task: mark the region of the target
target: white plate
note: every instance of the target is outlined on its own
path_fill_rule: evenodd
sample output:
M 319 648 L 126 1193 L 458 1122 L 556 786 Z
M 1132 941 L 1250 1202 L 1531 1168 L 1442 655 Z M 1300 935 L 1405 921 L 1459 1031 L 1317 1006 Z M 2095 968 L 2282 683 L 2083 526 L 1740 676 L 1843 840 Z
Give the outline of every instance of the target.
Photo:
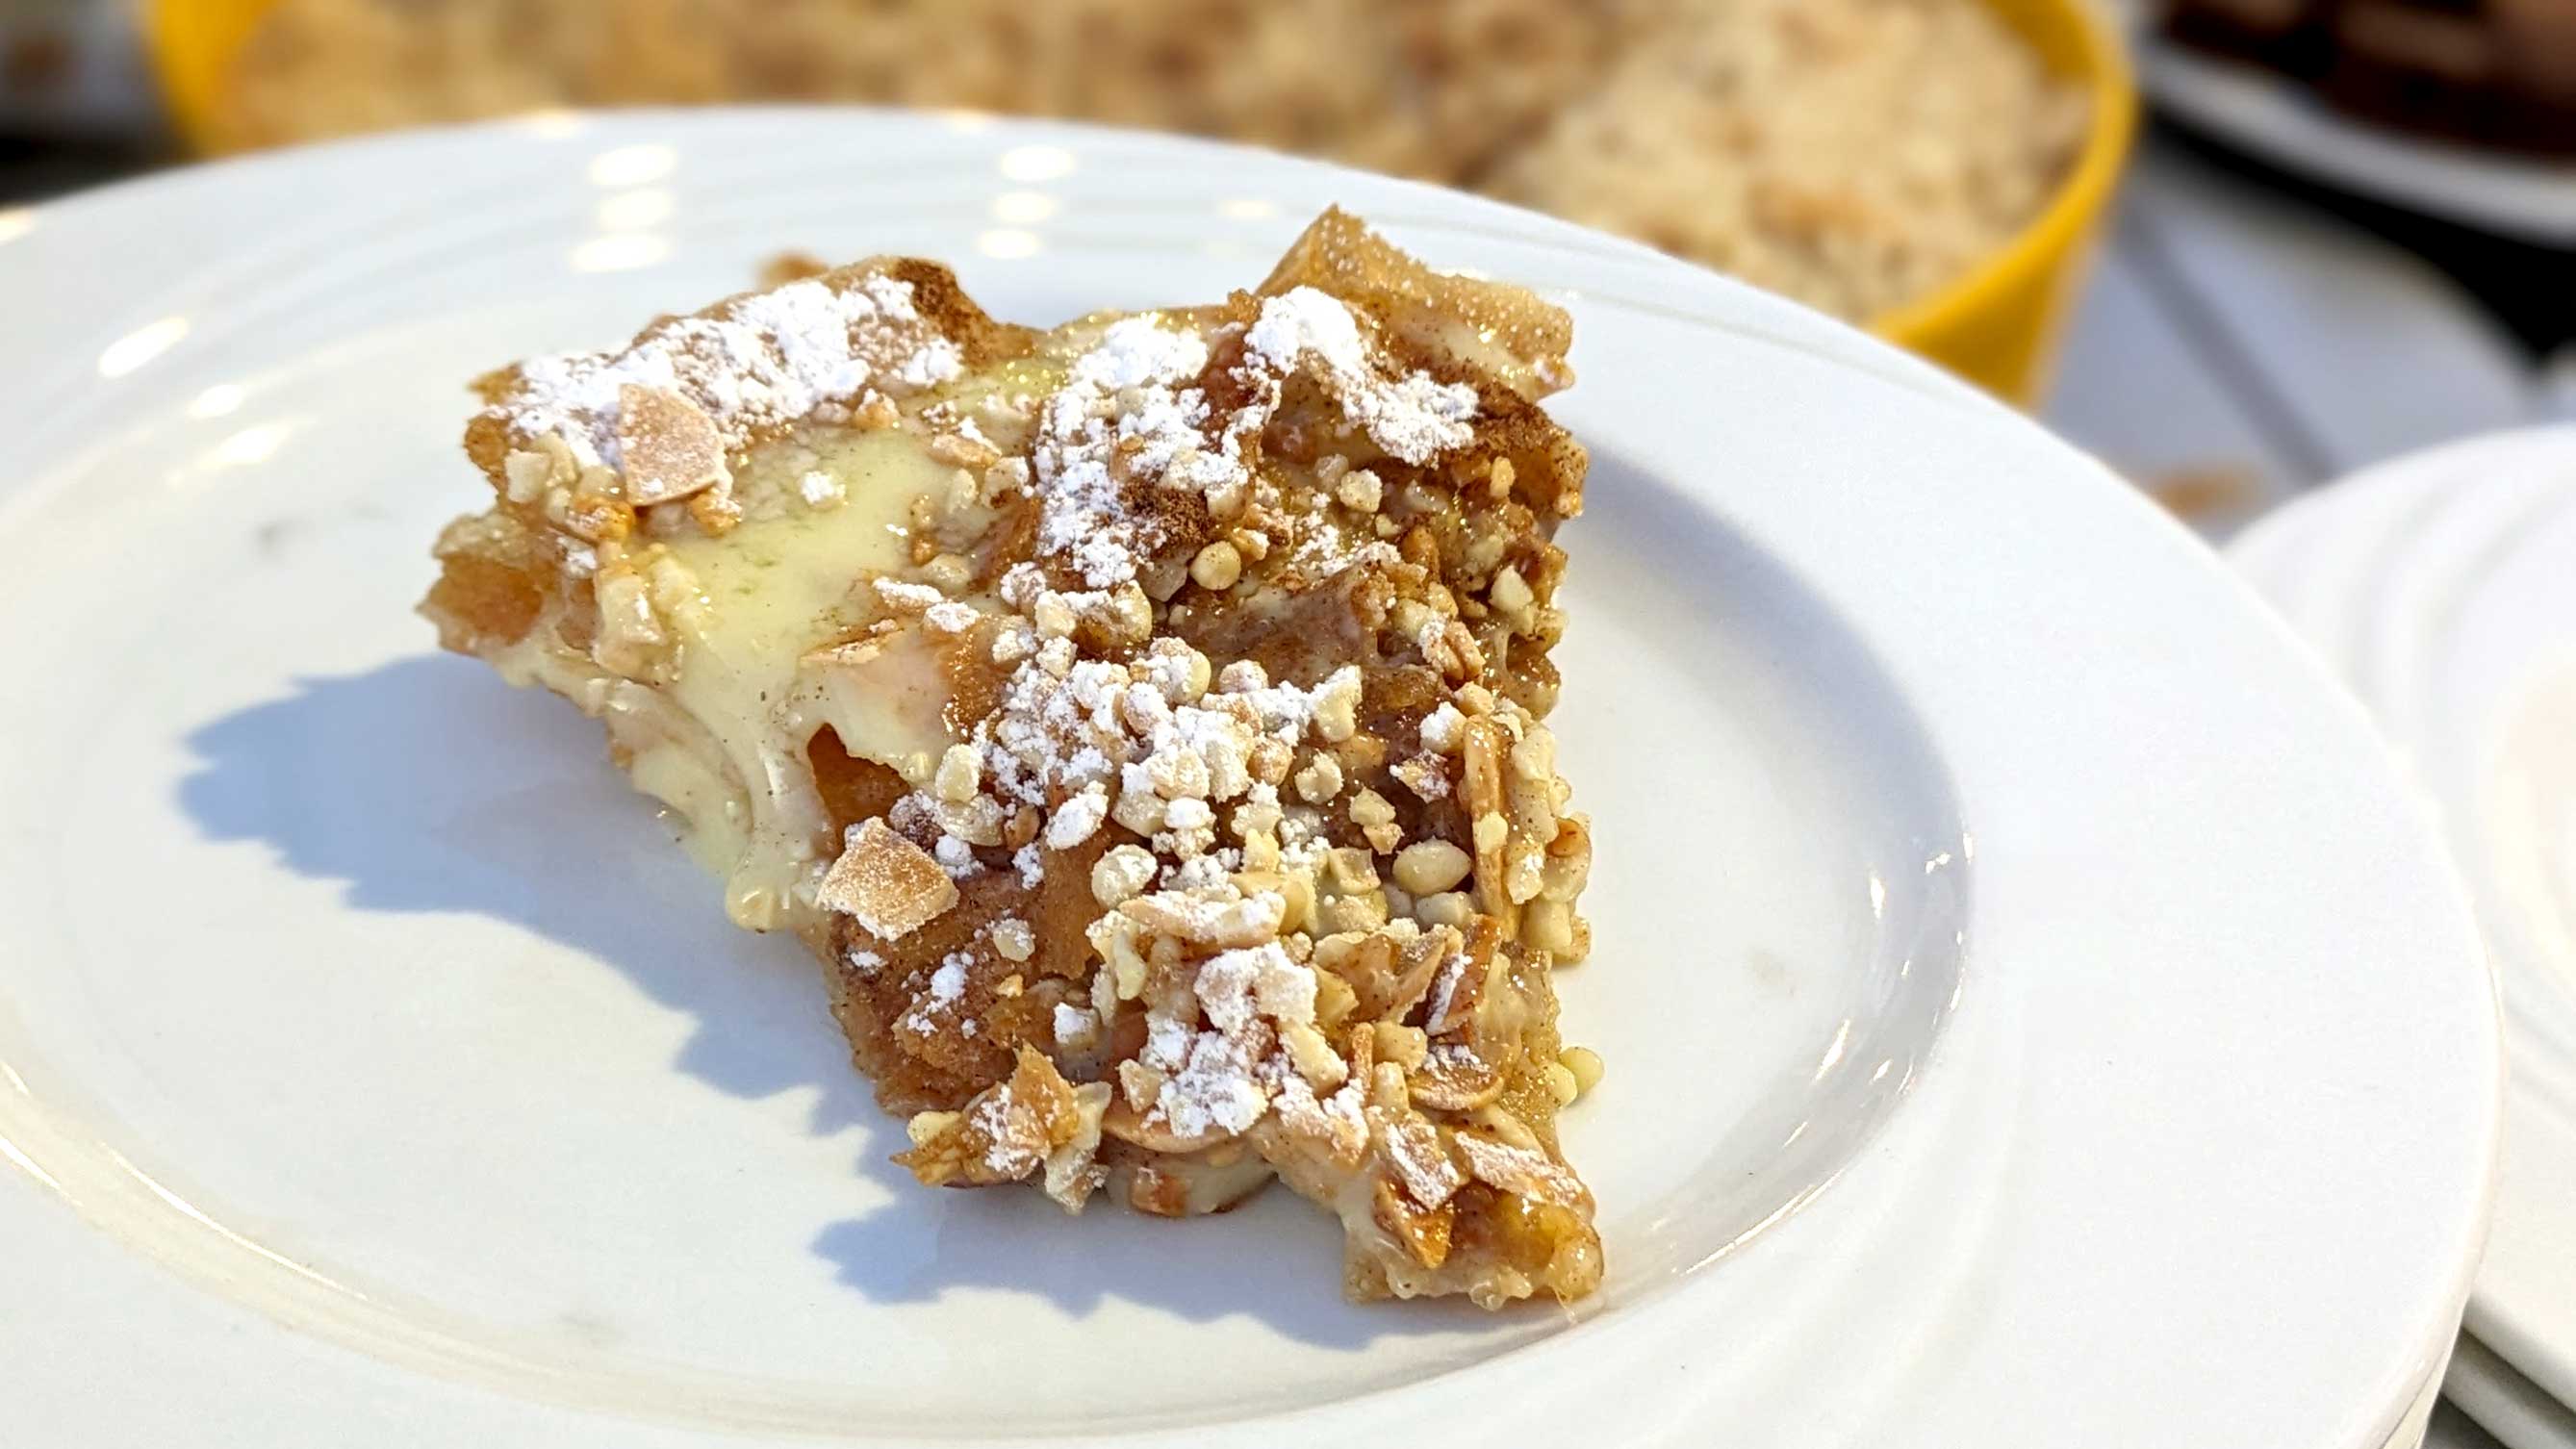
M 2420 1389 L 2410 1409 L 2387 1442 L 2386 1449 L 2423 1449 L 2431 1421 L 2445 1391 L 2445 1377 L 2437 1371 Z
M 2355 685 L 2442 809 L 2475 892 L 2503 986 L 2513 1058 L 2497 1219 L 2467 1321 L 2484 1344 L 2563 1401 L 2576 1402 L 2576 566 L 2576 428 L 2502 434 L 2389 462 L 2291 505 L 2249 529 L 2230 554 Z
M 1856 332 L 1641 249 L 1475 199 L 1240 150 L 1080 128 L 789 110 L 539 120 L 326 148 L 186 172 L 22 217 L 0 257 L 0 435 L 12 439 L 0 652 L 0 1141 L 22 1170 L 0 1179 L 0 1442 L 185 1445 L 651 1445 L 1084 1435 L 1180 1445 L 1520 1437 L 1646 1443 L 2379 1446 L 2449 1347 L 2485 1211 L 2499 1068 L 2490 990 L 2441 853 L 2352 705 L 2200 546 L 2098 467 L 2006 410 Z M 1610 1282 L 1580 1314 L 1341 1304 L 1330 1224 L 1291 1201 L 1179 1226 L 908 1187 L 794 947 L 737 936 L 569 711 L 435 654 L 411 617 L 431 531 L 478 492 L 455 450 L 466 376 L 527 351 L 615 340 L 647 315 L 726 292 L 778 248 L 938 255 L 1011 318 L 1205 298 L 1254 281 L 1310 212 L 1350 204 L 1429 257 L 1550 288 L 1577 311 L 1581 384 L 1560 414 L 1596 448 L 1591 513 L 1577 526 L 1564 742 L 1600 836 L 1594 961 L 1566 976 L 1568 1029 L 1612 1064 L 1568 1136 L 1602 1203 Z
M 2146 32 L 2139 35 L 2141 85 L 2159 107 L 2266 161 L 2346 190 L 2430 215 L 2537 243 L 2559 246 L 2576 245 L 2576 163 L 2520 157 L 2375 127 L 2331 109 L 2302 85 L 2258 67 L 2204 56 Z
M 2554 1399 L 2474 1338 L 2463 1336 L 2443 1384 L 2445 1394 L 2508 1449 L 2576 1449 L 2576 1411 Z

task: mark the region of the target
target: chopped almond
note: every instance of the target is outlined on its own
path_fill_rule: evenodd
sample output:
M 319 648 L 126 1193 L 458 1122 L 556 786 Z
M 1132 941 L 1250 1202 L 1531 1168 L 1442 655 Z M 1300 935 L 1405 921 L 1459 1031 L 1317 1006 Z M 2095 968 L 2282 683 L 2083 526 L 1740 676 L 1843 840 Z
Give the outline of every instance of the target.
M 729 480 L 723 442 L 713 421 L 688 398 L 667 390 L 628 383 L 621 387 L 617 431 L 628 503 L 638 507 L 677 501 Z
M 855 829 L 844 851 L 825 875 L 818 895 L 823 906 L 850 916 L 864 929 L 880 940 L 896 940 L 937 918 L 955 905 L 959 896 L 954 882 L 929 853 L 893 831 L 880 819 L 871 818 Z

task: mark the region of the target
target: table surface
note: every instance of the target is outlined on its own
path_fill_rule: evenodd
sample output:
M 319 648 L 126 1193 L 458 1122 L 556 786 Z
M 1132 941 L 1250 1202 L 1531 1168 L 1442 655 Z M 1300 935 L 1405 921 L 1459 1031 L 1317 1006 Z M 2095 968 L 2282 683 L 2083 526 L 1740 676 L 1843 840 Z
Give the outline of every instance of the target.
M 2143 148 L 2066 344 L 2042 418 L 2221 537 L 2291 494 L 2399 453 L 2477 432 L 2576 416 L 2576 348 L 2545 356 L 2504 321 L 2486 249 L 2451 247 L 2432 253 L 2465 270 L 2456 276 L 2386 233 L 2419 239 L 2418 231 L 2378 223 L 2376 210 L 2321 205 L 2257 168 L 2225 162 L 2179 135 L 2157 131 Z M 2561 279 L 2576 257 L 2555 256 Z
M 2212 538 L 2221 538 L 2288 496 L 2380 459 L 2463 435 L 2576 415 L 2576 347 L 2543 356 L 2556 331 L 2528 326 L 2498 287 L 2492 245 L 2472 237 L 2444 241 L 2424 223 L 2320 194 L 2160 128 L 2147 135 L 2088 290 L 2071 322 L 2053 390 L 2040 417 L 2175 507 Z M 38 198 L 144 169 L 151 153 L 118 144 L 73 151 L 0 139 L 0 203 Z M 2496 1441 L 2446 1402 L 2432 1420 L 2427 1449 L 2500 1449 Z M 2511 267 L 2546 274 L 2550 258 L 2516 254 Z

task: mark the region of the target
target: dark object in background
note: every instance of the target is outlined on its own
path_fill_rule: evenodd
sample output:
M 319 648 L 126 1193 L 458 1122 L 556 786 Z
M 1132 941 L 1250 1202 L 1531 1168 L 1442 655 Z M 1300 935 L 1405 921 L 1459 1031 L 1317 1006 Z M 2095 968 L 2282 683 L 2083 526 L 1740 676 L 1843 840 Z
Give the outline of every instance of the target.
M 2165 30 L 2174 40 L 2200 50 L 2250 61 L 2311 81 L 2320 71 L 2326 52 L 2326 21 L 2333 7 L 2332 0 L 2173 0 L 2166 10 Z
M 159 101 L 145 72 L 133 23 L 140 5 L 72 0 L 0 0 L 0 209 L 127 175 L 164 157 L 167 147 L 161 136 Z
M 127 136 L 158 123 L 159 101 L 144 68 L 135 22 L 140 6 L 83 0 L 0 0 L 0 135 L 73 136 L 95 141 Z
M 2502 150 L 2549 156 L 2576 156 L 2576 0 L 2171 0 L 2164 17 L 2167 34 L 2185 45 L 2262 64 L 2314 87 L 2329 103 L 2354 116 L 2396 128 Z

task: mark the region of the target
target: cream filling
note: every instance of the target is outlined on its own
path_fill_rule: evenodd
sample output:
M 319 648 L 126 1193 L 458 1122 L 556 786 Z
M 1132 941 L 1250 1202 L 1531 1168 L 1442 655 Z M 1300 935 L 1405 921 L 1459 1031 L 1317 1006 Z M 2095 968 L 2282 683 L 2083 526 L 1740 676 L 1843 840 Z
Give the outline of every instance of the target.
M 826 442 L 754 455 L 742 472 L 746 492 L 774 486 L 793 492 L 805 471 L 822 471 L 842 487 L 844 502 L 746 522 L 721 538 L 692 533 L 672 542 L 672 554 L 696 579 L 701 609 L 699 627 L 681 626 L 677 674 L 664 693 L 709 736 L 746 809 L 712 811 L 683 763 L 637 759 L 636 782 L 719 842 L 694 848 L 701 859 L 725 859 L 726 911 L 738 924 L 760 931 L 793 924 L 810 910 L 813 868 L 836 851 L 827 813 L 813 781 L 805 746 L 819 725 L 831 723 L 851 753 L 867 759 L 906 754 L 923 747 L 918 730 L 893 730 L 893 710 L 832 708 L 839 700 L 814 688 L 803 663 L 810 652 L 885 611 L 865 579 L 908 575 L 911 505 L 947 490 L 955 470 L 930 457 L 919 434 L 901 428 L 833 436 Z M 656 788 L 656 781 L 675 778 L 683 785 L 675 796 Z M 793 469 L 797 477 L 763 478 L 764 469 Z M 926 687 L 942 689 L 934 668 Z
M 840 486 L 843 501 L 819 508 L 790 500 L 782 513 L 747 520 L 720 538 L 690 532 L 667 545 L 694 579 L 698 610 L 666 621 L 678 641 L 676 668 L 669 682 L 649 686 L 612 675 L 541 627 L 492 661 L 515 683 L 542 683 L 604 721 L 637 787 L 668 806 L 693 857 L 724 881 L 728 916 L 750 930 L 797 928 L 813 922 L 815 880 L 839 849 L 805 749 L 816 730 L 830 724 L 850 753 L 909 774 L 935 760 L 950 741 L 940 643 L 915 618 L 876 646 L 863 667 L 821 667 L 813 655 L 873 620 L 902 616 L 879 597 L 871 580 L 917 578 L 910 554 L 915 499 L 954 499 L 956 469 L 931 457 L 919 432 L 902 427 L 816 435 L 755 453 L 736 476 L 750 497 L 778 490 L 794 501 L 805 473 L 822 472 Z M 970 504 L 954 521 L 971 530 L 990 519 Z

